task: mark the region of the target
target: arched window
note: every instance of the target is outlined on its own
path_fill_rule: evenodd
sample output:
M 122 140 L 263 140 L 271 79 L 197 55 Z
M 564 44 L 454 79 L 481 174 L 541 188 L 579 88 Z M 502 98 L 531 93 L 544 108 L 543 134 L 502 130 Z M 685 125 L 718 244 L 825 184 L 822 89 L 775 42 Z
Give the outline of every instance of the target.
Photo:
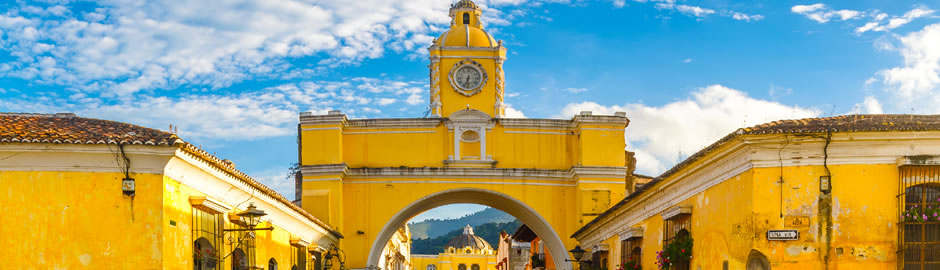
M 463 24 L 468 25 L 470 24 L 470 17 L 469 13 L 464 13 L 463 16 Z
M 201 237 L 195 241 L 193 246 L 194 266 L 194 270 L 198 270 L 215 269 L 216 267 L 218 257 L 215 249 L 209 240 L 203 237 Z
M 465 264 L 459 264 L 458 266 L 458 270 L 467 270 L 467 268 Z
M 432 265 L 428 265 L 427 267 L 427 270 L 436 270 L 436 265 L 430 264 Z
M 480 266 L 477 264 L 472 264 L 471 266 L 471 270 L 480 270 Z
M 277 263 L 275 259 L 274 258 L 270 258 L 268 262 L 268 269 L 271 270 L 277 270 Z
M 241 248 L 237 248 L 233 251 L 232 256 L 232 269 L 235 270 L 248 270 L 248 262 L 246 254 Z
M 908 186 L 903 194 L 904 202 L 904 208 L 902 214 L 903 230 L 902 234 L 904 269 L 932 269 L 940 265 L 940 242 L 940 216 L 934 216 L 940 214 L 940 183 L 918 183 L 913 181 L 924 181 L 936 177 L 930 177 L 940 175 L 940 171 L 932 166 L 924 166 L 920 168 L 905 168 L 908 170 L 902 170 L 902 179 L 911 180 L 901 185 Z M 906 173 L 908 177 L 904 177 Z
M 760 252 L 756 250 L 751 250 L 747 260 L 746 270 L 770 270 L 770 264 L 768 259 Z

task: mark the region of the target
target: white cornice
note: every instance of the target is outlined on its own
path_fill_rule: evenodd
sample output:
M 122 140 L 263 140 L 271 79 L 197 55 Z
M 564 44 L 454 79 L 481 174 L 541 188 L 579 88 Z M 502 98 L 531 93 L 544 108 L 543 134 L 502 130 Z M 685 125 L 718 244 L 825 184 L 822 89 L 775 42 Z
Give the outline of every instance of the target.
M 299 117 L 301 126 L 310 125 L 316 125 L 337 124 L 346 122 L 348 120 L 344 114 L 336 114 L 318 115 L 306 114 L 302 113 Z
M 619 239 L 620 241 L 627 240 L 635 238 L 642 238 L 644 234 L 644 230 L 645 231 L 643 227 L 630 227 L 617 234 L 619 235 Z
M 734 139 L 705 156 L 703 161 L 694 162 L 651 188 L 622 205 L 591 225 L 578 235 L 578 240 L 583 243 L 597 242 L 608 238 L 701 192 L 728 179 L 756 167 L 765 167 L 823 165 L 824 139 L 788 134 L 770 134 L 768 135 L 749 135 Z M 861 164 L 903 164 L 905 157 L 940 154 L 940 132 L 931 131 L 927 132 L 878 132 L 834 133 L 828 149 L 829 156 L 826 162 L 830 165 Z
M 390 118 L 388 119 L 354 119 L 346 121 L 346 127 L 355 128 L 435 128 L 443 122 L 443 118 Z
M 222 202 L 229 204 L 240 204 L 253 202 L 268 213 L 267 219 L 272 223 L 294 235 L 296 235 L 309 242 L 326 239 L 331 243 L 337 243 L 338 239 L 327 230 L 272 197 L 223 171 L 213 166 L 208 162 L 190 153 L 178 149 L 175 156 L 167 165 L 165 175 L 210 197 L 218 199 Z M 186 165 L 191 166 L 197 170 L 189 169 Z M 200 175 L 200 171 L 206 173 Z
M 212 213 L 221 214 L 225 214 L 233 209 L 230 205 L 210 197 L 202 196 L 190 196 L 189 200 L 192 206 L 203 209 Z
M 75 172 L 108 172 L 119 173 L 123 172 L 114 157 L 119 153 L 118 146 L 105 144 L 58 144 L 36 143 L 2 143 L 0 147 L 0 157 L 4 157 L 0 162 L 0 171 L 52 171 Z M 162 174 L 166 163 L 173 155 L 178 147 L 172 146 L 124 145 L 125 154 L 131 159 L 130 173 Z
M 677 218 L 684 215 L 691 215 L 692 213 L 692 206 L 676 206 L 663 211 L 661 215 L 663 220 L 671 220 L 675 218 Z
M 328 164 L 326 165 L 306 165 L 301 167 L 301 171 L 304 176 L 326 176 L 343 175 L 342 179 L 370 179 L 393 178 L 460 178 L 483 179 L 516 179 L 558 181 L 574 181 L 583 178 L 614 178 L 621 179 L 626 177 L 626 168 L 611 166 L 575 166 L 567 170 L 536 169 L 520 168 L 473 168 L 451 167 L 392 167 L 370 168 L 349 168 L 344 164 Z

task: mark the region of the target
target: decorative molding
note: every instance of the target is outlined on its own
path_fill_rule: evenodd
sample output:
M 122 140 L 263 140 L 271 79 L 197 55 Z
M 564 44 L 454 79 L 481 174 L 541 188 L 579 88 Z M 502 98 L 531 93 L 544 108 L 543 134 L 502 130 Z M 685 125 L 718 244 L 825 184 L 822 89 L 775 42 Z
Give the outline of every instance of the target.
M 300 126 L 315 125 L 319 125 L 340 124 L 345 122 L 348 120 L 344 114 L 336 114 L 318 115 L 306 114 L 302 113 L 299 118 L 300 118 Z
M 675 206 L 664 211 L 661 215 L 663 220 L 672 220 L 679 217 L 687 215 L 691 215 L 692 211 L 692 206 Z
M 504 133 L 511 134 L 530 134 L 551 135 L 577 135 L 581 133 L 571 132 L 551 132 L 531 131 L 514 131 L 506 130 L 508 131 L 504 131 Z
M 340 130 L 340 128 L 338 127 L 329 127 L 325 128 L 301 128 L 302 131 L 307 131 L 324 130 Z
M 493 160 L 486 159 L 486 160 L 443 160 L 445 167 L 464 167 L 471 168 L 469 167 L 480 168 L 493 168 L 497 162 Z
M 2 143 L 0 147 L 0 157 L 4 157 L 0 162 L 0 171 L 49 171 L 72 172 L 101 172 L 124 173 L 115 161 L 115 155 L 119 150 L 117 146 L 112 144 L 62 144 L 40 143 Z M 174 146 L 125 145 L 124 149 L 128 157 L 132 159 L 130 173 L 163 174 L 168 160 L 172 158 L 178 148 Z
M 226 213 L 232 210 L 232 207 L 218 200 L 214 199 L 210 197 L 202 196 L 190 196 L 189 201 L 192 206 L 212 213 L 219 214 Z
M 466 168 L 444 167 L 391 167 L 369 168 L 348 168 L 343 164 L 333 164 L 329 165 L 306 165 L 301 168 L 303 175 L 308 176 L 321 175 L 326 176 L 344 173 L 343 181 L 354 179 L 389 178 L 458 178 L 481 179 L 513 179 L 536 180 L 565 181 L 574 181 L 582 177 L 599 178 L 624 178 L 626 174 L 626 168 L 613 166 L 575 166 L 568 170 L 513 168 Z M 483 162 L 481 161 L 469 161 L 473 162 Z
M 311 245 L 311 242 L 303 240 L 303 239 L 291 237 L 289 241 L 291 246 L 300 247 L 307 247 Z
M 343 132 L 344 135 L 354 135 L 375 134 L 411 134 L 432 133 L 437 133 L 437 131 L 426 131 L 417 130 L 413 131 L 375 131 L 353 132 Z
M 940 165 L 940 155 L 920 155 L 916 156 L 906 156 L 898 158 L 897 161 L 898 166 L 936 166 Z
M 763 168 L 785 166 L 823 166 L 823 153 L 824 141 L 817 138 L 796 137 L 786 134 L 769 134 L 767 135 L 749 135 L 732 141 L 706 155 L 703 162 L 694 163 L 669 177 L 652 188 L 609 213 L 577 235 L 578 240 L 582 242 L 609 238 L 617 233 L 708 189 L 722 182 L 754 168 Z M 904 164 L 903 157 L 912 156 L 935 155 L 940 152 L 940 132 L 930 131 L 919 132 L 874 132 L 840 133 L 833 134 L 827 164 L 832 165 L 859 164 Z
M 642 238 L 644 235 L 644 228 L 642 227 L 631 227 L 624 230 L 620 233 L 619 234 L 619 240 L 621 241 L 628 240 L 636 238 Z
M 433 128 L 438 126 L 443 122 L 443 118 L 387 118 L 385 119 L 355 119 L 346 121 L 346 127 L 349 128 Z
M 592 252 L 593 253 L 609 251 L 609 245 L 606 243 L 601 243 L 593 245 Z

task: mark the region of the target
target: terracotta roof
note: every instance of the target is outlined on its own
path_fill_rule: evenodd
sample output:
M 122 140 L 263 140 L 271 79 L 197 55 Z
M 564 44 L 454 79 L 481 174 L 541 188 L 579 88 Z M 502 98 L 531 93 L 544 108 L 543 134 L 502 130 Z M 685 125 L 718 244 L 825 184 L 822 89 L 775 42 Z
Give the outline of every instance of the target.
M 624 198 L 619 202 L 583 226 L 577 231 L 571 235 L 572 238 L 580 234 L 615 210 L 670 176 L 709 154 L 713 151 L 727 143 L 738 138 L 749 135 L 774 134 L 813 134 L 849 132 L 876 132 L 899 131 L 940 131 L 940 115 L 876 114 L 871 115 L 847 115 L 819 118 L 810 118 L 791 120 L 780 120 L 745 128 L 738 129 L 692 155 Z
M 226 162 L 214 156 L 194 145 L 184 141 L 172 133 L 121 122 L 80 117 L 72 113 L 41 114 L 27 113 L 0 113 L 0 142 L 25 143 L 84 144 L 131 144 L 178 147 L 184 151 L 208 162 L 223 171 L 270 196 L 274 199 L 303 215 L 311 221 L 325 229 L 338 238 L 344 237 L 328 225 L 285 198 L 280 194 L 255 180 L 246 174 L 236 169 L 232 163 Z
M 0 142 L 43 143 L 90 144 L 135 144 L 168 146 L 183 142 L 174 134 L 131 124 L 112 121 L 78 117 L 71 113 L 41 114 L 0 113 Z

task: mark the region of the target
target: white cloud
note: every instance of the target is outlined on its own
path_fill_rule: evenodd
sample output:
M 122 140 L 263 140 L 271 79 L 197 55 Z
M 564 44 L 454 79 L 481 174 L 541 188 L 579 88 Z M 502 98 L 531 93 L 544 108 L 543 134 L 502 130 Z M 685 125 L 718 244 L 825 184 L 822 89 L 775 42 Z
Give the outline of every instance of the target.
M 526 118 L 526 117 L 523 112 L 514 108 L 509 104 L 504 104 L 507 106 L 505 110 L 505 117 L 508 118 Z
M 131 99 L 112 99 L 104 97 L 90 97 L 82 92 L 66 97 L 60 97 L 52 93 L 35 93 L 23 98 L 9 98 L 0 100 L 0 111 L 27 112 L 75 112 L 80 116 L 106 119 L 127 122 L 149 127 L 162 129 L 172 125 L 177 127 L 182 138 L 207 138 L 229 140 L 246 140 L 289 135 L 295 132 L 299 112 L 306 111 L 323 114 L 332 109 L 340 109 L 352 117 L 372 117 L 381 116 L 382 111 L 369 106 L 373 103 L 384 106 L 392 104 L 389 100 L 395 101 L 403 97 L 425 101 L 427 97 L 419 86 L 420 82 L 407 82 L 366 78 L 353 78 L 341 81 L 306 81 L 291 83 L 235 94 L 186 94 L 174 97 L 136 95 Z
M 904 59 L 904 65 L 879 71 L 890 92 L 909 100 L 922 95 L 937 96 L 940 92 L 940 45 L 940 23 L 929 25 L 920 31 L 914 32 L 900 38 L 900 45 L 899 52 Z
M 707 15 L 714 14 L 716 10 L 696 6 L 682 5 L 676 5 L 675 8 L 678 11 L 685 14 L 690 15 L 697 17 L 703 17 Z
M 913 9 L 900 16 L 895 17 L 889 20 L 884 24 L 881 23 L 888 15 L 884 13 L 880 13 L 874 16 L 872 21 L 860 27 L 856 28 L 856 33 L 863 33 L 869 31 L 889 31 L 902 26 L 914 20 L 915 19 L 928 16 L 936 12 L 926 7 L 921 6 Z
M 571 87 L 563 89 L 563 90 L 570 93 L 579 93 L 584 92 L 588 90 L 587 88 L 569 88 Z
M 790 8 L 792 12 L 806 16 L 806 17 L 819 23 L 826 23 L 832 19 L 843 20 L 847 20 L 859 17 L 863 13 L 859 11 L 845 9 L 841 10 L 833 10 L 821 3 L 809 5 L 796 5 Z
M 731 17 L 736 20 L 744 21 L 748 22 L 753 21 L 759 21 L 765 18 L 763 17 L 765 16 L 759 14 L 751 15 L 743 13 L 737 12 L 731 12 Z
M 884 112 L 883 107 L 880 103 L 874 96 L 869 96 L 864 99 L 864 101 L 855 105 L 855 109 L 849 113 L 862 114 L 883 114 Z
M 612 114 L 618 111 L 624 111 L 631 120 L 626 132 L 626 138 L 628 142 L 627 150 L 637 152 L 639 173 L 658 174 L 679 161 L 728 134 L 738 128 L 755 125 L 776 120 L 811 117 L 819 115 L 820 111 L 749 97 L 746 93 L 719 85 L 712 85 L 700 89 L 692 94 L 690 98 L 659 106 L 649 106 L 641 104 L 633 104 L 606 106 L 592 102 L 572 103 L 565 106 L 557 117 L 566 118 L 585 110 L 592 111 L 596 114 Z
M 687 58 L 682 61 L 684 63 L 691 63 L 693 60 L 693 58 Z
M 186 86 L 222 88 L 247 79 L 261 77 L 297 76 L 291 62 L 301 58 L 310 58 L 316 65 L 309 70 L 359 63 L 364 60 L 383 56 L 387 49 L 408 53 L 412 56 L 424 54 L 425 47 L 447 26 L 450 0 L 420 0 L 404 1 L 360 0 L 356 1 L 336 0 L 311 1 L 295 0 L 172 1 L 168 0 L 141 1 L 106 0 L 94 2 L 91 10 L 69 10 L 58 4 L 43 9 L 32 3 L 22 4 L 0 15 L 0 48 L 16 57 L 0 69 L 3 76 L 15 76 L 37 83 L 64 86 L 88 92 L 98 92 L 127 97 L 142 90 L 179 88 Z M 490 16 L 484 18 L 490 25 L 506 19 L 495 15 L 507 12 L 487 6 L 521 6 L 526 0 L 477 1 Z

